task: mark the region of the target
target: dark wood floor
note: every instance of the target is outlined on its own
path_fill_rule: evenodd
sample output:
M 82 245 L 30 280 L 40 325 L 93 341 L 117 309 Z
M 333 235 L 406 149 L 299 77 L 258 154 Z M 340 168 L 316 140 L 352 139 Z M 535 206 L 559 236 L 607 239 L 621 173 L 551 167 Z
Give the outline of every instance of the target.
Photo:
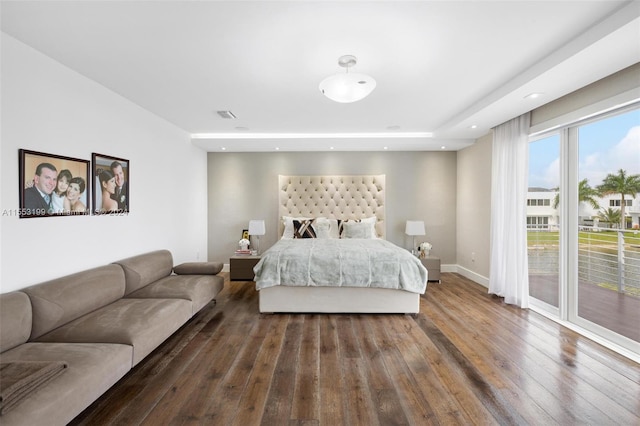
M 640 425 L 640 366 L 535 313 L 502 304 L 501 299 L 487 294 L 484 288 L 456 274 L 442 274 L 442 284 L 430 282 L 418 315 L 259 315 L 257 294 L 252 283 L 227 282 L 216 304 L 210 304 L 79 417 L 72 424 L 154 425 L 165 424 L 245 425 L 422 425 L 426 424 L 577 425 Z

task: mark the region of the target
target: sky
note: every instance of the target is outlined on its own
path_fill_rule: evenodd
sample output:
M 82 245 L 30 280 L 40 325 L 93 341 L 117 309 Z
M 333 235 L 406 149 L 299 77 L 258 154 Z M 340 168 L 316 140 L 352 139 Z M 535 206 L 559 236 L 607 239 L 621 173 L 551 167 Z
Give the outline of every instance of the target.
M 595 187 L 600 184 L 607 174 L 612 173 L 616 174 L 620 168 L 624 170 L 629 174 L 640 174 L 640 108 L 631 111 L 579 127 L 579 181 L 586 178 L 591 187 Z M 551 189 L 559 186 L 559 161 L 560 138 L 558 134 L 529 144 L 529 187 L 539 187 Z

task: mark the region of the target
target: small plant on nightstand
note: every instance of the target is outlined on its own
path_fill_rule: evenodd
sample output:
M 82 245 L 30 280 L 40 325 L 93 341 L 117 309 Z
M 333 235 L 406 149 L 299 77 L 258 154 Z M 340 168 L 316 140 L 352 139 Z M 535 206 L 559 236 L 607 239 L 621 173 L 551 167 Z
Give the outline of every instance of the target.
M 241 250 L 248 250 L 249 244 L 250 246 L 250 241 L 247 239 L 244 238 L 240 240 L 238 244 L 239 244 Z
M 419 256 L 420 258 L 424 258 L 428 256 L 429 256 L 432 246 L 431 244 L 427 242 L 423 242 L 418 246 Z

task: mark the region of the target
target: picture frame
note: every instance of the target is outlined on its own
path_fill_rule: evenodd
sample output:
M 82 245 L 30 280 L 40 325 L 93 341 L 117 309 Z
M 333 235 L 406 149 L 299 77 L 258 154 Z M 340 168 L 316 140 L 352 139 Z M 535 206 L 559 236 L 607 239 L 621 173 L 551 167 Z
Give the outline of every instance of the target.
M 90 162 L 86 160 L 23 149 L 19 149 L 19 207 L 16 213 L 19 218 L 73 216 L 90 214 L 89 203 L 91 188 L 89 177 L 90 167 Z
M 248 229 L 243 229 L 241 239 L 245 239 L 250 240 L 250 237 Z
M 130 211 L 130 187 L 129 183 L 130 173 L 130 164 L 129 160 L 113 156 L 96 153 L 92 153 L 92 159 L 93 169 L 92 173 L 93 197 L 93 214 L 100 215 L 107 214 L 114 215 L 127 215 Z

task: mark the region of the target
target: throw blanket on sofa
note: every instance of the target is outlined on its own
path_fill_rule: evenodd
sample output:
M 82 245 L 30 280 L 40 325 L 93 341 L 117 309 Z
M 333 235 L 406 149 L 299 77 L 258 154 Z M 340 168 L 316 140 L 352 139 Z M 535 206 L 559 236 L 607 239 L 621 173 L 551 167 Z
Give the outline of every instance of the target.
M 1 385 L 0 394 L 0 414 L 4 414 L 46 383 L 65 371 L 68 365 L 64 362 L 28 361 L 22 361 L 20 362 L 8 362 L 0 364 L 0 381 Z
M 399 289 L 421 294 L 426 291 L 427 271 L 419 260 L 409 252 L 385 240 L 379 239 L 282 239 L 263 254 L 261 259 L 254 269 L 257 290 L 278 285 L 297 286 L 324 286 L 369 287 Z

